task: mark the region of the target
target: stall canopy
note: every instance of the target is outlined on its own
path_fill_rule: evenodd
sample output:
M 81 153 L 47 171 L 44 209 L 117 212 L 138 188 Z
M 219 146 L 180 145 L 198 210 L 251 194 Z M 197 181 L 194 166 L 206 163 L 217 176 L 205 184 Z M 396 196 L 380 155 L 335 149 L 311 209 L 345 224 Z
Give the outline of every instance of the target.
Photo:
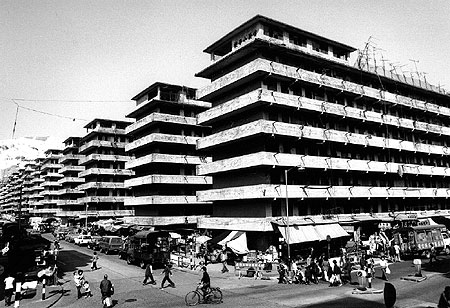
M 202 236 L 197 236 L 195 239 L 196 243 L 202 244 L 210 240 L 211 240 L 211 238 L 205 235 L 200 235 Z
M 320 241 L 326 240 L 328 235 L 331 239 L 335 238 L 344 237 L 349 235 L 340 225 L 336 223 L 331 224 L 313 225 L 291 226 L 289 228 L 289 243 L 292 244 L 307 242 Z M 287 228 L 284 226 L 277 226 L 280 232 L 285 240 L 287 238 L 286 231 Z
M 215 238 L 210 241 L 211 244 L 216 244 L 221 246 L 225 246 L 230 249 L 237 254 L 243 254 L 248 253 L 246 232 L 240 231 L 226 231 L 221 234 Z

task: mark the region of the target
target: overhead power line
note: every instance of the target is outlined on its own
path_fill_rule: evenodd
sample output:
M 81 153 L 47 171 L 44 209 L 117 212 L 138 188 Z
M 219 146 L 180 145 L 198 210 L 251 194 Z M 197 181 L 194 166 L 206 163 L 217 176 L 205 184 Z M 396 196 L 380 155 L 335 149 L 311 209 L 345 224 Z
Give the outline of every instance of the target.
M 89 121 L 89 120 L 81 118 L 71 117 L 57 114 L 43 111 L 27 107 L 19 105 L 16 101 L 16 99 L 11 99 L 14 104 L 16 104 L 17 108 L 19 108 L 31 111 L 38 113 L 56 117 L 68 119 L 75 121 L 76 120 L 85 121 Z M 16 113 L 16 117 L 17 119 L 17 115 Z M 18 110 L 17 111 L 18 113 Z

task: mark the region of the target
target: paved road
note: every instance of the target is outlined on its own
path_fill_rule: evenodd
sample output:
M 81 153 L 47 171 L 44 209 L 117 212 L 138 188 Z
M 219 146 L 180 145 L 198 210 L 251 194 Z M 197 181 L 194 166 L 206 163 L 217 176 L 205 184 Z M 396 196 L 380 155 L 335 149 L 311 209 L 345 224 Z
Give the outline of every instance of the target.
M 194 287 L 200 278 L 200 273 L 186 270 L 175 269 L 173 278 L 176 284 L 176 288 L 166 288 L 160 291 L 159 286 L 142 285 L 144 271 L 138 267 L 127 265 L 124 260 L 119 260 L 117 255 L 108 255 L 100 254 L 99 271 L 90 271 L 90 259 L 93 253 L 89 249 L 62 242 L 63 248 L 60 253 L 59 264 L 62 274 L 60 279 L 64 293 L 57 288 L 53 287 L 48 290 L 50 298 L 41 302 L 39 295 L 29 299 L 24 300 L 21 306 L 37 308 L 44 307 L 101 307 L 98 285 L 106 272 L 115 286 L 116 294 L 112 297 L 116 301 L 116 307 L 186 307 L 184 303 L 184 295 Z M 298 285 L 281 285 L 273 280 L 256 280 L 248 278 L 237 279 L 233 273 L 221 274 L 219 270 L 220 265 L 208 265 L 212 278 L 213 284 L 222 288 L 224 295 L 224 301 L 219 307 L 259 307 L 263 308 L 310 307 L 385 307 L 384 303 L 383 294 L 351 294 L 356 286 L 348 285 L 337 288 L 330 288 L 325 282 L 310 286 Z M 446 256 L 440 256 L 439 263 L 429 269 L 425 265 L 424 273 L 429 278 L 425 281 L 419 283 L 400 280 L 402 276 L 414 273 L 414 268 L 410 261 L 400 262 L 390 266 L 393 272 L 389 282 L 393 284 L 397 291 L 397 302 L 396 307 L 436 307 L 439 296 L 445 285 L 450 285 L 450 258 Z M 87 279 L 90 283 L 95 297 L 76 300 L 76 292 L 72 279 L 72 273 L 77 269 L 83 269 Z M 372 286 L 376 289 L 383 289 L 385 283 L 380 279 L 375 279 Z M 155 277 L 159 284 L 161 280 L 160 270 L 156 270 Z

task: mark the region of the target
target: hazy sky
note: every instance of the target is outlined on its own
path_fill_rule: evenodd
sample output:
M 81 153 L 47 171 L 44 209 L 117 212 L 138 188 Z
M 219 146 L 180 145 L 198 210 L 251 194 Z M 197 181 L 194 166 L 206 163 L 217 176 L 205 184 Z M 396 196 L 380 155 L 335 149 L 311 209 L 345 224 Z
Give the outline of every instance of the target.
M 206 67 L 210 57 L 202 50 L 236 27 L 257 14 L 263 15 L 361 49 L 370 36 L 387 60 L 404 64 L 403 71 L 411 71 L 414 66 L 410 59 L 419 60 L 418 69 L 427 73 L 426 80 L 450 89 L 450 0 L 436 1 L 379 1 L 270 1 L 266 0 L 224 1 L 169 1 L 88 1 L 72 0 L 38 1 L 0 0 L 0 139 L 11 139 L 16 109 L 13 99 L 26 99 L 17 101 L 21 106 L 70 118 L 64 118 L 37 113 L 29 110 L 19 109 L 15 137 L 52 135 L 62 140 L 69 136 L 83 136 L 85 122 L 96 117 L 122 119 L 135 105 L 129 99 L 154 82 L 159 81 L 201 88 L 209 81 L 194 77 L 195 73 Z

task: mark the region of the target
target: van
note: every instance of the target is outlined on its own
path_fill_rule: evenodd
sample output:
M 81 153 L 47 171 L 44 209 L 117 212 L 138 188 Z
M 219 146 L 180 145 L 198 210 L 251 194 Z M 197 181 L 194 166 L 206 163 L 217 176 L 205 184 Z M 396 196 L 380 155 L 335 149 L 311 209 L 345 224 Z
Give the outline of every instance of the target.
M 108 254 L 111 252 L 117 252 L 121 249 L 123 242 L 122 238 L 117 236 L 103 236 L 100 240 L 98 245 L 99 247 L 100 252 L 105 252 L 103 253 Z

